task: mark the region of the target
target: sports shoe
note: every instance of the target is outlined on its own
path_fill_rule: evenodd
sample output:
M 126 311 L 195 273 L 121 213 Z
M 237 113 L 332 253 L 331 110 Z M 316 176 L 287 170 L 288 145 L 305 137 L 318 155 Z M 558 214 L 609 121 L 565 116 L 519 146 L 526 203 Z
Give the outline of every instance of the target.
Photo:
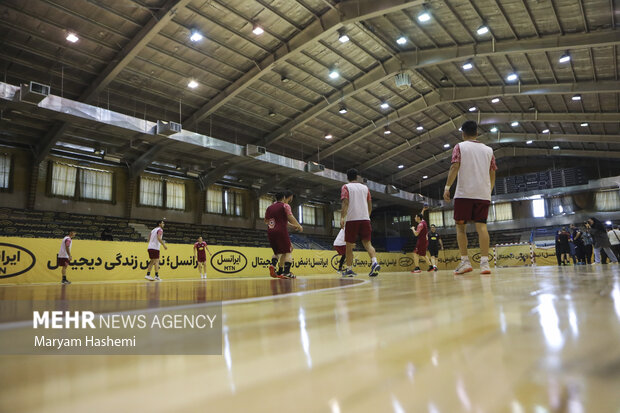
M 430 272 L 435 271 L 435 267 L 431 265 L 430 265 L 427 271 Z
M 158 276 L 157 276 L 153 279 L 156 281 L 161 281 L 161 278 Z
M 154 281 L 155 280 L 152 276 L 148 275 L 146 275 L 145 278 L 146 279 L 150 281 Z
M 352 270 L 350 269 L 348 269 L 342 272 L 342 277 L 354 277 L 358 275 Z
M 65 279 L 66 280 L 62 280 L 61 283 L 63 285 L 68 285 L 72 283 L 69 280 Z
M 414 273 L 421 273 L 421 269 L 419 267 L 415 267 L 415 269 L 411 272 Z
M 283 273 L 281 276 L 280 274 L 280 278 L 287 279 L 293 279 L 297 277 L 292 273 L 288 272 L 290 273 Z
M 461 261 L 457 267 L 454 271 L 454 274 L 462 274 L 473 271 L 473 269 L 469 260 L 465 261 Z
M 271 277 L 274 278 L 279 278 L 277 274 L 276 267 L 272 265 L 269 265 L 269 272 Z
M 371 268 L 369 275 L 371 277 L 375 277 L 379 275 L 380 268 L 381 268 L 378 262 L 374 262 L 376 263 L 372 263 Z
M 433 271 L 437 272 L 438 270 L 437 266 L 433 266 Z
M 485 263 L 480 262 L 480 268 L 481 274 L 491 274 L 491 271 L 490 266 L 488 261 Z

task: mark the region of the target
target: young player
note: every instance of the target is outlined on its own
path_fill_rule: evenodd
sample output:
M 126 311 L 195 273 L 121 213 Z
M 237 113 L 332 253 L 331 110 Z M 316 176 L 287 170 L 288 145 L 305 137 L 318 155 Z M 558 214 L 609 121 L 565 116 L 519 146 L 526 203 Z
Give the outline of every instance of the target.
M 478 233 L 480 249 L 480 268 L 481 274 L 491 274 L 488 255 L 490 242 L 487 226 L 487 221 L 492 189 L 495 183 L 495 172 L 497 168 L 492 148 L 476 140 L 478 133 L 478 124 L 474 121 L 465 121 L 461 127 L 463 141 L 454 146 L 452 157 L 452 164 L 448 175 L 443 197 L 446 202 L 450 202 L 450 189 L 458 175 L 458 181 L 454 198 L 454 218 L 457 229 L 457 240 L 462 260 L 454 271 L 455 274 L 463 274 L 473 270 L 468 256 L 466 227 L 468 221 L 474 221 Z
M 376 257 L 376 252 L 371 243 L 371 235 L 372 229 L 370 219 L 372 208 L 371 196 L 368 187 L 359 181 L 361 178 L 356 169 L 351 169 L 347 171 L 347 178 L 349 183 L 342 186 L 341 191 L 342 208 L 341 217 L 341 228 L 345 229 L 345 240 L 347 245 L 346 254 L 346 260 L 347 268 L 342 276 L 352 277 L 357 274 L 352 270 L 353 260 L 353 249 L 358 238 L 361 238 L 364 247 L 368 253 L 371 260 L 371 267 L 369 276 L 373 277 L 379 275 L 380 267 Z
M 269 206 L 266 211 L 264 221 L 268 227 L 268 238 L 274 254 L 269 269 L 271 278 L 296 278 L 290 271 L 292 261 L 292 246 L 289 235 L 288 230 L 289 225 L 302 232 L 303 228 L 293 215 L 289 204 L 293 198 L 293 194 L 290 190 L 276 194 L 276 202 Z M 281 265 L 277 273 L 276 266 L 279 261 Z
M 203 240 L 202 236 L 199 236 L 196 243 L 195 243 L 193 248 L 194 250 L 194 256 L 197 261 L 197 267 L 202 280 L 207 278 L 207 272 L 206 253 L 207 251 L 211 257 L 213 255 L 208 248 L 207 244 Z
M 343 266 L 346 259 L 346 249 L 345 234 L 345 230 L 341 229 L 338 234 L 333 244 L 334 248 L 341 257 L 339 263 L 338 274 L 343 275 Z
M 72 259 L 71 252 L 72 240 L 75 236 L 76 232 L 72 230 L 64 237 L 61 243 L 60 250 L 57 256 L 57 266 L 61 267 L 62 279 L 61 283 L 65 285 L 72 284 L 66 277 L 66 272 L 70 262 Z
M 165 225 L 165 220 L 160 220 L 155 228 L 151 232 L 149 240 L 148 248 L 148 252 L 150 261 L 147 267 L 147 273 L 145 279 L 152 281 L 161 281 L 161 280 L 158 274 L 159 268 L 160 246 L 161 244 L 167 250 L 166 242 L 162 240 L 163 234 L 163 229 Z M 150 273 L 153 266 L 155 270 L 155 278 L 151 277 Z
M 415 214 L 415 222 L 419 225 L 415 226 L 412 226 L 411 229 L 414 234 L 417 238 L 416 247 L 414 251 L 414 259 L 415 269 L 411 272 L 416 273 L 420 273 L 421 271 L 419 267 L 419 261 L 421 257 L 427 262 L 426 254 L 428 243 L 427 235 L 428 229 L 427 224 L 422 214 Z
M 429 267 L 428 271 L 437 271 L 437 261 L 438 257 L 439 249 L 443 250 L 443 243 L 441 238 L 436 231 L 436 226 L 432 223 L 431 229 L 428 235 L 428 250 L 430 257 L 431 264 Z

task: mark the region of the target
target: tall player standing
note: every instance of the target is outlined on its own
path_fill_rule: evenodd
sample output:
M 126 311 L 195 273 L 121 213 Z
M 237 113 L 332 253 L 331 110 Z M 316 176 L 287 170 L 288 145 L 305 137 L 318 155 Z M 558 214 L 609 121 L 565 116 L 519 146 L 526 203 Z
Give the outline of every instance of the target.
M 71 252 L 72 240 L 75 236 L 77 232 L 73 231 L 69 231 L 68 235 L 63 238 L 57 258 L 57 266 L 61 267 L 62 279 L 61 283 L 64 285 L 72 284 L 66 277 L 66 272 L 70 262 L 72 259 Z
M 196 243 L 194 245 L 194 256 L 197 261 L 197 267 L 201 277 L 201 279 L 207 279 L 207 274 L 206 253 L 207 251 L 211 257 L 213 255 L 208 248 L 207 244 L 203 240 L 202 236 L 199 236 Z
M 489 246 L 489 237 L 487 226 L 488 210 L 490 205 L 492 189 L 495 183 L 495 172 L 497 168 L 492 148 L 478 141 L 478 124 L 474 121 L 466 121 L 461 127 L 463 141 L 454 146 L 452 157 L 452 163 L 444 190 L 444 198 L 445 202 L 450 202 L 450 189 L 458 175 L 458 180 L 454 200 L 454 218 L 457 229 L 457 240 L 461 256 L 461 261 L 455 270 L 454 274 L 462 274 L 473 270 L 468 256 L 466 226 L 468 221 L 474 221 L 478 233 L 481 257 L 480 262 L 481 274 L 491 274 L 488 258 Z
M 165 220 L 160 220 L 155 228 L 151 232 L 149 240 L 148 248 L 148 252 L 150 261 L 147 267 L 147 273 L 145 279 L 152 281 L 161 281 L 161 280 L 158 274 L 159 269 L 160 247 L 161 244 L 167 251 L 167 247 L 165 241 L 163 241 L 163 229 L 165 225 Z M 153 278 L 150 274 L 151 270 L 154 266 L 155 272 L 155 277 Z
M 274 254 L 269 269 L 271 278 L 296 278 L 290 271 L 292 260 L 292 245 L 288 231 L 288 224 L 297 229 L 297 231 L 302 232 L 303 228 L 293 215 L 291 208 L 289 204 L 293 198 L 293 193 L 290 191 L 276 193 L 276 202 L 271 205 L 266 209 L 264 221 L 268 227 L 268 238 Z M 275 268 L 279 261 L 282 263 L 277 273 Z

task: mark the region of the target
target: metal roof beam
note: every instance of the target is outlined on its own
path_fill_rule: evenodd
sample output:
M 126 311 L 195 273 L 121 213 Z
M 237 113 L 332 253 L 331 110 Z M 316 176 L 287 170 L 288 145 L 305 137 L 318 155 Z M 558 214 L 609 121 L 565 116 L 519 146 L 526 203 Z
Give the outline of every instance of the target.
M 478 113 L 469 113 L 465 115 L 468 120 L 476 120 L 480 125 L 502 123 L 517 121 L 544 122 L 572 122 L 579 123 L 583 122 L 596 123 L 616 123 L 620 118 L 620 113 L 571 113 L 531 112 L 515 113 L 505 112 L 503 113 L 485 112 Z

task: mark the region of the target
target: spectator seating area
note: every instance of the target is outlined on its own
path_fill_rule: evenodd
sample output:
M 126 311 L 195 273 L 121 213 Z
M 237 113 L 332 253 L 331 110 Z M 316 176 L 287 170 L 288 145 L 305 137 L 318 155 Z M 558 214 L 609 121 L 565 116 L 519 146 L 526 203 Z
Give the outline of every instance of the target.
M 498 244 L 504 244 L 519 243 L 521 239 L 522 230 L 510 232 L 500 231 L 490 232 L 490 246 L 492 247 Z M 456 234 L 445 234 L 439 231 L 445 249 L 458 249 L 458 245 L 456 237 Z M 468 241 L 468 248 L 475 248 L 479 247 L 477 232 L 472 228 L 470 228 L 467 233 Z M 412 252 L 415 247 L 415 240 L 413 237 L 404 245 L 404 252 Z

